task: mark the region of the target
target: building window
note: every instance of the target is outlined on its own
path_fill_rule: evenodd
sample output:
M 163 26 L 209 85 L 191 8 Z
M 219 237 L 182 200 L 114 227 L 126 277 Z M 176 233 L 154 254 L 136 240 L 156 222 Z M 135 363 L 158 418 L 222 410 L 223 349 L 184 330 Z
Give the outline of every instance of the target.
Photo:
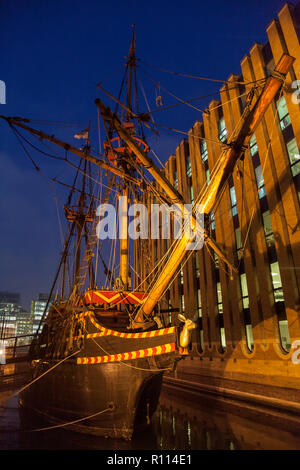
M 198 279 L 200 276 L 199 261 L 198 255 L 196 252 L 195 257 L 195 270 L 196 278 Z
M 210 214 L 210 230 L 213 231 L 215 230 L 215 219 L 213 211 L 211 211 Z
M 235 190 L 234 186 L 231 186 L 230 189 L 230 193 L 231 207 L 232 215 L 233 217 L 238 214 L 237 207 L 237 202 Z
M 178 176 L 176 170 L 174 173 L 174 186 L 177 191 L 178 189 Z
M 185 310 L 184 293 L 183 295 L 182 293 L 181 298 L 181 311 L 184 312 Z
M 242 300 L 243 308 L 245 309 L 249 308 L 249 300 L 247 283 L 246 274 L 244 273 L 240 275 L 240 280 L 241 288 Z
M 201 293 L 200 288 L 198 288 L 197 293 L 197 299 L 198 311 L 198 315 L 201 319 L 202 315 L 202 310 L 201 297 Z
M 277 103 L 277 107 L 280 125 L 280 126 L 282 130 L 286 129 L 291 123 L 290 117 L 288 111 L 286 101 L 283 95 L 280 100 Z
M 262 197 L 266 196 L 264 179 L 263 177 L 261 164 L 260 166 L 259 164 L 255 169 L 255 175 L 257 184 L 258 192 L 259 199 L 264 198 Z
M 183 285 L 183 269 L 181 265 L 180 276 L 180 284 Z
M 216 285 L 217 293 L 217 301 L 218 313 L 223 313 L 222 295 L 221 287 L 221 283 L 219 282 L 217 282 L 217 287 Z
M 282 286 L 281 278 L 280 274 L 278 261 L 275 262 L 270 264 L 270 266 L 272 281 L 275 302 L 280 302 L 284 301 Z
M 207 145 L 205 140 L 201 140 L 200 145 L 200 150 L 201 158 L 203 162 L 207 161 L 208 157 Z
M 200 352 L 202 352 L 204 347 L 204 340 L 203 329 L 202 316 L 202 312 L 201 293 L 200 288 L 198 288 L 197 293 L 197 304 L 198 316 L 199 320 L 198 321 L 198 325 L 199 339 L 198 337 L 199 343 L 199 348 Z
M 235 229 L 235 233 L 236 247 L 238 259 L 242 258 L 241 257 L 242 242 L 241 231 L 240 227 L 239 227 Z
M 190 192 L 191 204 L 194 204 L 194 198 L 193 187 L 191 184 L 190 188 Z
M 154 240 L 154 265 L 156 266 L 158 262 L 158 253 L 157 244 L 157 240 Z
M 293 177 L 297 176 L 300 172 L 300 156 L 299 151 L 295 137 L 287 143 L 286 144 L 287 151 L 289 157 L 291 170 Z
M 210 172 L 208 168 L 207 168 L 205 172 L 206 177 L 206 181 L 208 185 L 210 181 Z
M 270 213 L 269 209 L 262 214 L 262 216 L 264 229 L 265 235 L 266 240 L 268 247 L 274 246 L 275 243 L 273 231 L 270 214 Z
M 218 136 L 221 142 L 226 142 L 227 138 L 227 129 L 226 129 L 224 117 L 223 117 L 219 120 L 218 124 L 218 128 L 219 132 Z
M 251 155 L 252 156 L 254 156 L 257 152 L 258 154 L 258 148 L 256 140 L 256 138 L 255 134 L 253 134 L 250 139 L 249 147 Z
M 187 177 L 191 177 L 192 173 L 191 164 L 190 158 L 188 155 L 186 158 L 186 175 Z

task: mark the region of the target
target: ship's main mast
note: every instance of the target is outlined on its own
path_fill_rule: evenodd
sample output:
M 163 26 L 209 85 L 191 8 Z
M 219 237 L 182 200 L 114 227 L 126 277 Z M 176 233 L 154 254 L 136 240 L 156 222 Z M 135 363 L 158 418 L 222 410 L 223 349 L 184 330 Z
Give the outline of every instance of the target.
M 241 126 L 238 134 L 234 141 L 229 142 L 227 151 L 220 158 L 219 165 L 219 169 L 212 178 L 204 194 L 199 201 L 202 206 L 202 210 L 206 215 L 212 210 L 216 201 L 218 195 L 222 192 L 227 180 L 240 156 L 247 146 L 251 136 L 266 110 L 280 88 L 290 67 L 295 60 L 287 54 L 284 54 L 277 65 L 274 72 L 267 80 L 264 88 L 253 106 L 249 109 Z M 175 274 L 186 253 L 187 245 L 194 241 L 197 231 L 203 231 L 203 228 L 198 226 L 194 211 L 191 213 L 192 221 L 192 228 L 193 232 L 192 236 L 186 231 L 185 231 L 168 260 L 162 272 L 153 286 L 145 302 L 138 312 L 134 322 L 132 324 L 132 328 L 138 328 L 151 313 Z M 118 134 L 126 143 L 141 163 L 151 174 L 166 193 L 169 198 L 178 205 L 181 209 L 184 202 L 182 197 L 173 187 L 166 177 L 160 173 L 158 169 L 146 153 L 136 144 L 127 131 L 110 109 L 103 104 L 99 98 L 95 102 L 101 112 L 104 121 L 109 122 L 115 129 Z M 205 241 L 209 241 L 207 235 Z

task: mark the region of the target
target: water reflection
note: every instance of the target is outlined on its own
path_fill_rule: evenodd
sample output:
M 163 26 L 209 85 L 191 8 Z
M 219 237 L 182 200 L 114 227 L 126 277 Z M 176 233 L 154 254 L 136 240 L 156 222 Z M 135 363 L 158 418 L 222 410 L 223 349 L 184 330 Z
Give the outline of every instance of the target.
M 8 392 L 0 393 L 0 449 L 85 449 L 94 450 L 98 449 L 121 450 L 199 450 L 272 449 L 300 449 L 300 439 L 299 435 L 265 425 L 207 407 L 191 400 L 187 403 L 176 402 L 173 397 L 162 394 L 159 406 L 150 426 L 145 432 L 136 433 L 131 442 L 120 440 L 108 439 L 75 433 L 66 428 L 32 433 L 23 430 L 41 427 L 41 422 L 30 420 L 19 415 L 16 397 L 11 396 Z M 21 428 L 23 432 L 18 432 Z

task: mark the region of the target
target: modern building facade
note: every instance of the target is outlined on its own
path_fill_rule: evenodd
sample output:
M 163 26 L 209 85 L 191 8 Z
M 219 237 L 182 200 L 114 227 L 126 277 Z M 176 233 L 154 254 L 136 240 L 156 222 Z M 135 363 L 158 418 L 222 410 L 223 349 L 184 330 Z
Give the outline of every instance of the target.
M 0 292 L 0 339 L 13 338 L 5 342 L 8 344 L 14 344 L 14 337 L 19 336 L 27 335 L 32 333 L 32 322 L 30 318 L 30 315 L 20 304 L 21 301 L 19 293 L 4 292 Z
M 41 293 L 40 292 L 38 299 L 31 302 L 31 310 L 30 314 L 32 323 L 32 332 L 34 335 L 39 326 L 41 319 L 43 315 L 48 302 L 49 294 Z M 47 311 L 48 313 L 51 304 L 49 303 L 48 308 L 47 306 Z
M 194 203 L 207 184 L 229 136 L 239 124 L 252 86 L 270 75 L 284 52 L 296 58 L 283 88 L 266 112 L 261 122 L 251 137 L 250 145 L 230 177 L 227 187 L 207 222 L 210 234 L 238 269 L 238 273 L 230 272 L 222 260 L 206 245 L 200 250 L 188 253 L 177 275 L 160 303 L 160 309 L 176 308 L 190 318 L 198 318 L 198 329 L 194 332 L 191 355 L 180 362 L 175 377 L 167 376 L 164 383 L 197 383 L 199 387 L 217 393 L 221 388 L 231 394 L 238 390 L 240 396 L 250 394 L 254 400 L 264 402 L 268 396 L 274 402 L 279 398 L 290 407 L 296 407 L 297 396 L 300 385 L 300 367 L 296 347 L 300 336 L 300 98 L 296 80 L 300 89 L 300 3 L 294 5 L 287 3 L 267 28 L 268 43 L 262 44 L 255 43 L 247 55 L 241 60 L 241 74 L 231 74 L 227 83 L 220 90 L 220 99 L 211 101 L 201 121 L 197 121 L 165 164 L 164 173 L 188 203 Z M 161 237 L 157 240 L 137 240 L 135 244 L 135 285 L 145 289 L 151 284 L 151 269 L 162 261 L 174 240 Z M 149 204 L 159 202 L 149 193 L 142 202 Z M 178 316 L 174 311 L 173 320 Z

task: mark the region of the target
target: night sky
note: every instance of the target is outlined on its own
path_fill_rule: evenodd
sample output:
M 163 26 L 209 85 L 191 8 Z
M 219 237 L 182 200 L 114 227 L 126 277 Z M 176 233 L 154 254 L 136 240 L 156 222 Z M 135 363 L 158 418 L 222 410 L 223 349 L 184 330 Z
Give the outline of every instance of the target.
M 255 42 L 267 42 L 266 28 L 284 4 L 283 0 L 221 1 L 164 0 L 160 1 L 45 0 L 0 1 L 0 34 L 1 54 L 0 79 L 5 81 L 7 89 L 7 105 L 0 105 L 0 115 L 29 117 L 34 120 L 73 122 L 73 127 L 60 124 L 56 126 L 32 122 L 32 126 L 55 135 L 76 145 L 81 143 L 71 138 L 75 133 L 85 128 L 90 119 L 93 127 L 92 144 L 97 152 L 97 114 L 94 100 L 98 96 L 108 104 L 113 104 L 95 85 L 101 81 L 112 94 L 117 95 L 124 70 L 123 64 L 128 51 L 132 33 L 131 24 L 136 24 L 137 56 L 142 59 L 139 63 L 138 76 L 143 85 L 151 109 L 156 109 L 154 84 L 158 83 L 180 98 L 187 99 L 217 92 L 220 86 L 216 83 L 181 77 L 159 71 L 158 68 L 199 76 L 226 80 L 231 73 L 240 73 L 240 62 Z M 41 169 L 38 174 L 6 123 L 0 121 L 0 213 L 1 229 L 0 258 L 0 290 L 21 292 L 23 306 L 29 308 L 31 299 L 37 298 L 39 292 L 48 292 L 57 266 L 61 244 L 57 208 L 62 218 L 61 206 L 67 196 L 65 189 L 49 184 L 48 178 L 58 177 L 62 180 L 70 181 L 70 168 L 55 160 L 50 160 L 29 148 L 31 156 Z M 202 120 L 202 112 L 181 105 L 170 111 L 155 112 L 157 122 L 186 132 L 197 119 Z M 164 162 L 174 150 L 184 135 L 160 129 L 160 139 L 149 137 L 150 144 Z M 164 105 L 177 102 L 160 88 Z M 206 107 L 212 97 L 192 103 L 202 110 Z M 47 151 L 43 146 L 23 132 L 24 136 Z M 141 111 L 147 111 L 145 101 L 141 98 Z

